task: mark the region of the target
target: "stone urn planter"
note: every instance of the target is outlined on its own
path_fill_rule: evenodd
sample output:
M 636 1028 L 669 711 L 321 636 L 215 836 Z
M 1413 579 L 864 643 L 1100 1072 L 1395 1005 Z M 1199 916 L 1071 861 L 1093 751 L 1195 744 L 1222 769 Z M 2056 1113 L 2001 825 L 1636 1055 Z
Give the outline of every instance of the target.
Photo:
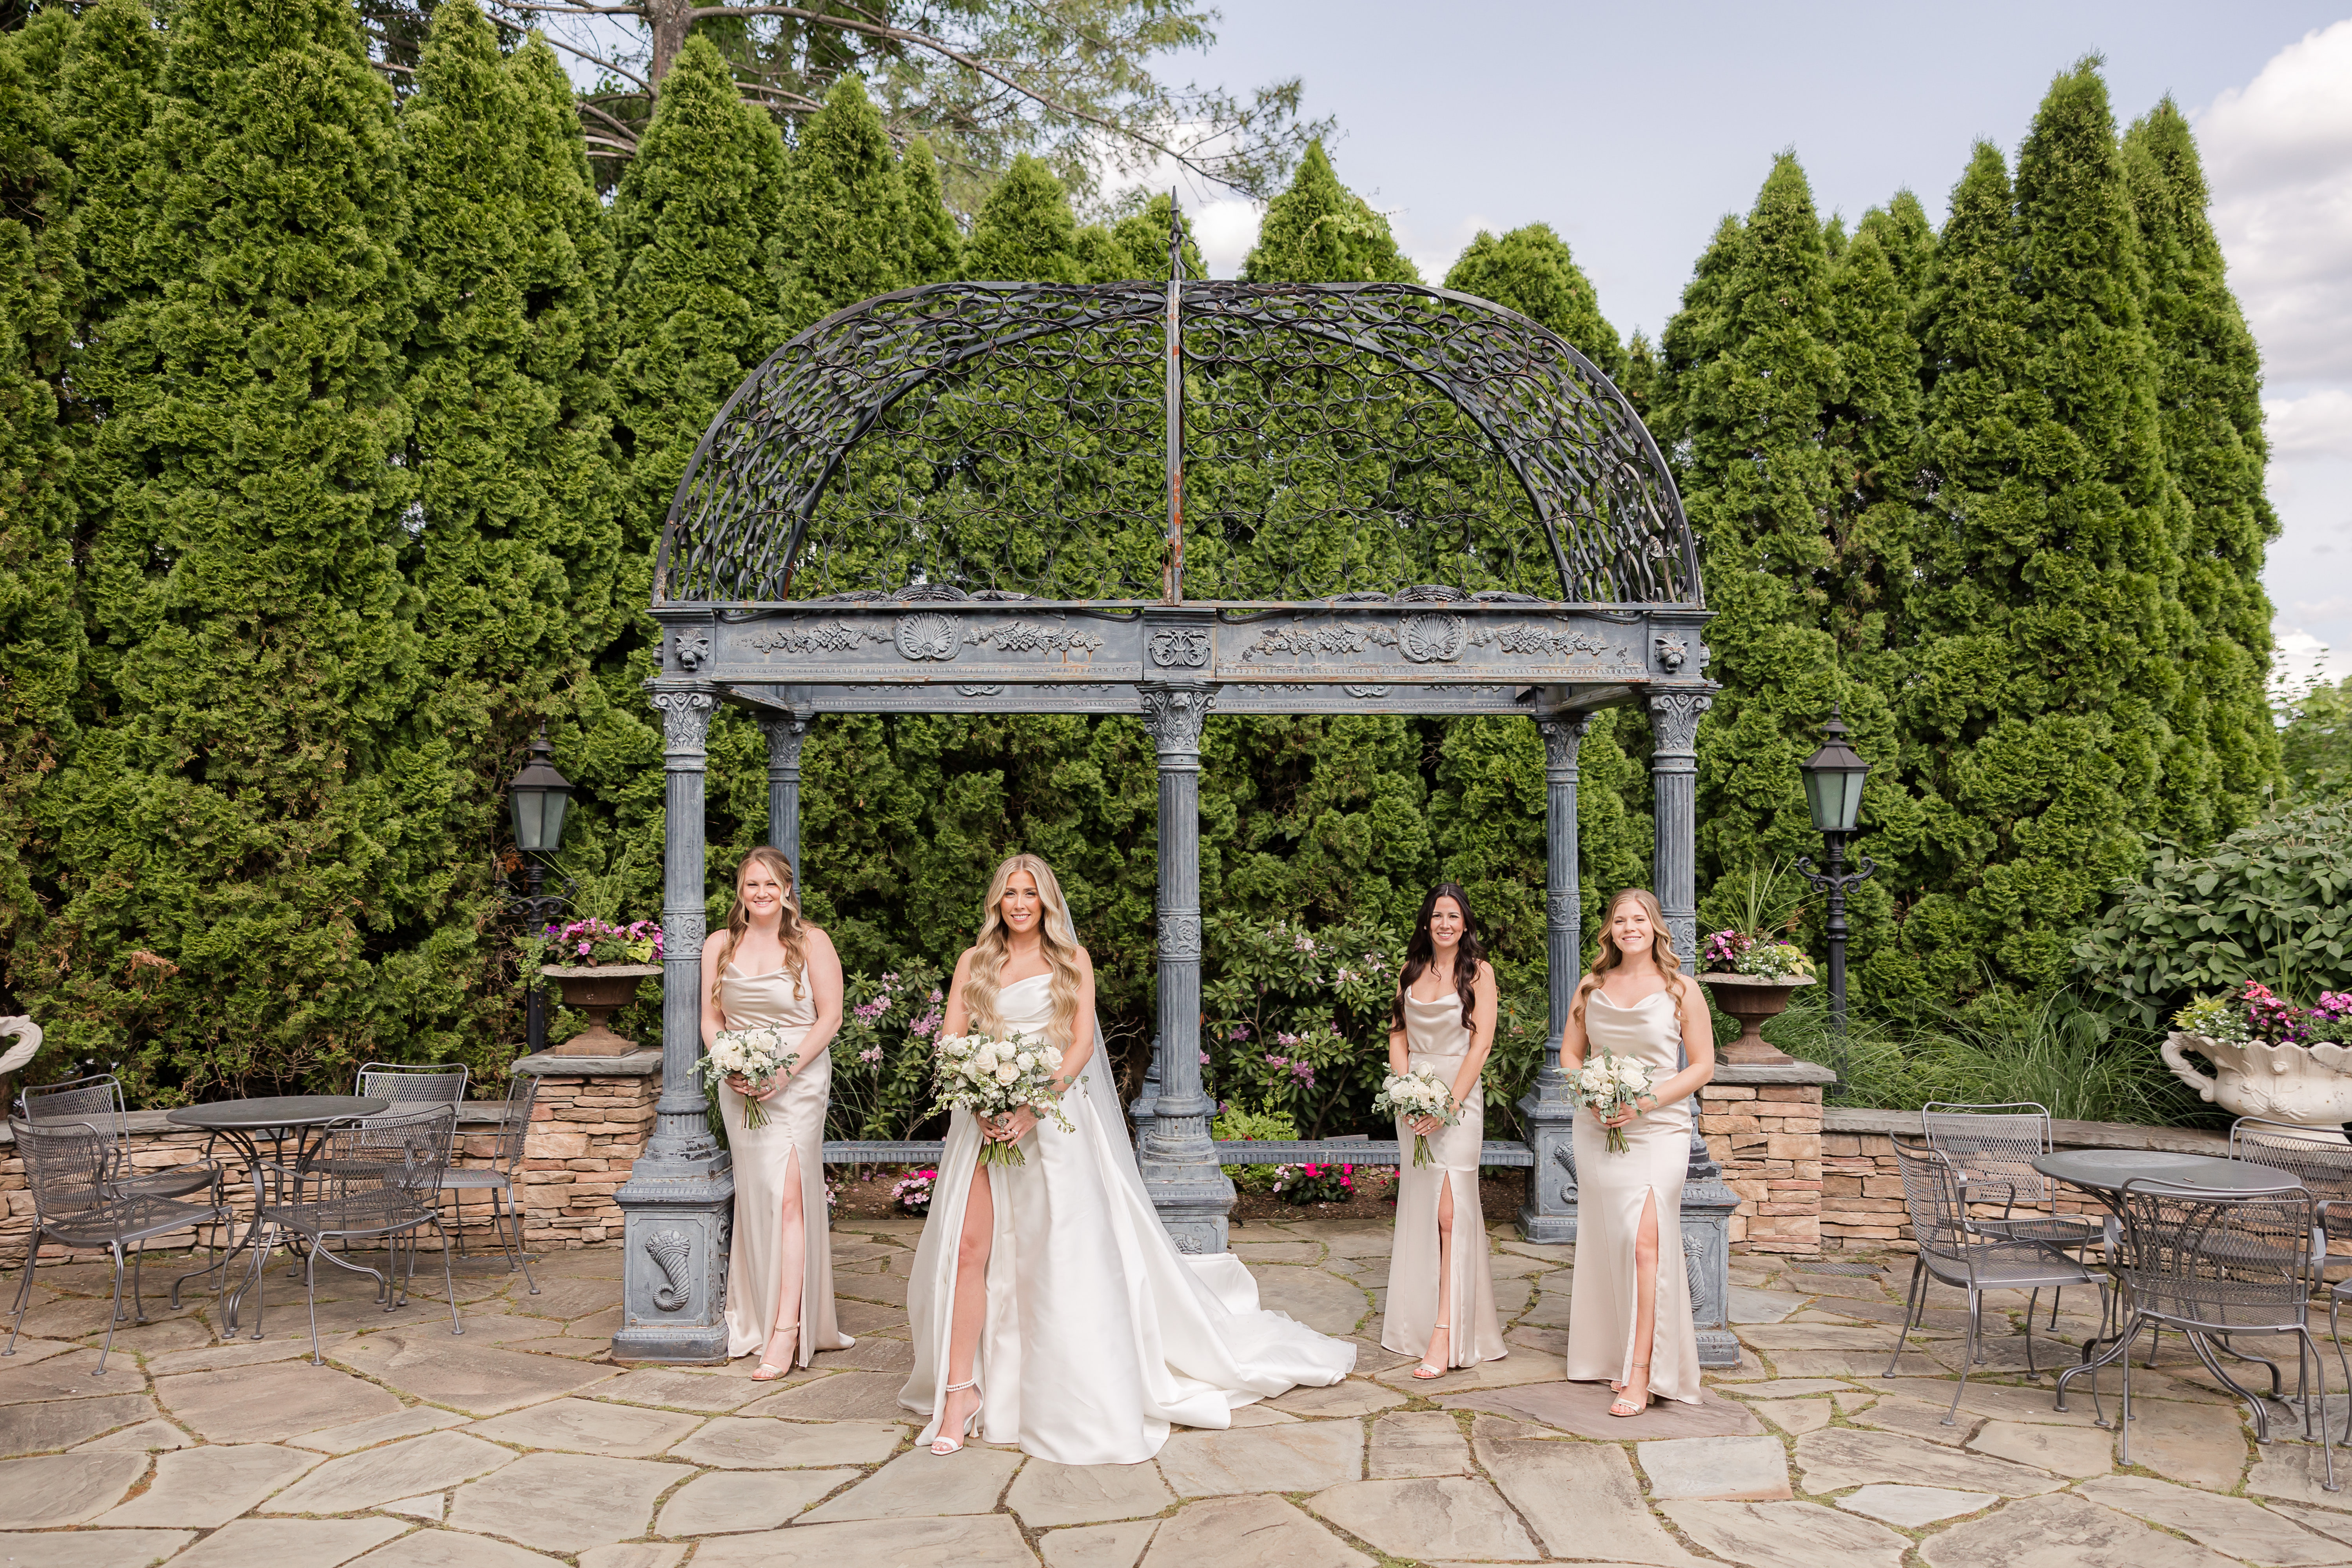
M 1740 1023 L 1741 1032 L 1729 1045 L 1717 1048 L 1718 1060 L 1731 1063 L 1773 1065 L 1791 1063 L 1795 1059 L 1764 1041 L 1759 1032 L 1761 1025 L 1784 1012 L 1797 987 L 1813 983 L 1807 977 L 1779 979 L 1729 973 L 1702 973 L 1697 978 L 1712 991 L 1717 1006 Z
M 554 1056 L 614 1058 L 635 1053 L 638 1046 L 612 1030 L 606 1023 L 612 1012 L 634 1000 L 641 980 L 663 974 L 663 965 L 649 963 L 589 965 L 541 965 L 541 975 L 558 985 L 563 1005 L 586 1013 L 592 1023 L 583 1032 L 550 1048 Z
M 2165 1063 L 2205 1101 L 2217 1102 L 2236 1116 L 2252 1116 L 2337 1132 L 2352 1115 L 2352 1048 L 2333 1043 L 2273 1045 L 2259 1041 L 2221 1041 L 2199 1034 L 2177 1032 L 2168 1035 L 2160 1050 Z M 2209 1075 L 2189 1059 L 2191 1053 L 2205 1058 L 2214 1070 Z

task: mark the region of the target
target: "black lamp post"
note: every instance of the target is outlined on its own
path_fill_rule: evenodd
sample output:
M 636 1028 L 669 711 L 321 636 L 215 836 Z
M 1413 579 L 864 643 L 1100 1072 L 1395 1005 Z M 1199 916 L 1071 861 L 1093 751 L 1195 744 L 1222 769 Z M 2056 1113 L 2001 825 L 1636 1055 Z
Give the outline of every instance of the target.
M 509 785 L 510 811 L 516 843 L 525 868 L 525 892 L 505 894 L 509 907 L 524 912 L 532 930 L 542 927 L 567 904 L 570 886 L 556 893 L 541 893 L 544 872 L 542 858 L 557 848 L 572 786 L 554 766 L 543 723 L 530 748 L 530 759 Z M 534 1054 L 544 1048 L 546 1020 L 541 989 L 534 984 L 527 997 L 527 1050 Z
M 1810 857 L 1799 858 L 1796 868 L 1817 889 L 1829 894 L 1827 926 L 1830 1005 L 1834 1029 L 1843 1034 L 1846 1015 L 1845 952 L 1848 930 L 1845 919 L 1846 889 L 1868 879 L 1878 868 L 1866 855 L 1856 856 L 1857 870 L 1844 871 L 1843 850 L 1846 837 L 1856 831 L 1867 763 L 1843 740 L 1848 732 L 1834 704 L 1832 717 L 1822 728 L 1825 742 L 1801 765 L 1813 824 L 1825 837 L 1827 870 L 1816 871 Z

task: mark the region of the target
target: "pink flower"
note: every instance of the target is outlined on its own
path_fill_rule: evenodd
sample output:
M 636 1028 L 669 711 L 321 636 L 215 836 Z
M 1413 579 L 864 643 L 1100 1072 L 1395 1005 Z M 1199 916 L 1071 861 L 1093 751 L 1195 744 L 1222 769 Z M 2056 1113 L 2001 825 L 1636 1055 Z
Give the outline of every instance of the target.
M 1204 1050 L 1199 1053 L 1199 1060 L 1202 1065 L 1207 1065 L 1210 1061 L 1210 1054 Z
M 1235 1025 L 1229 1031 L 1229 1039 L 1235 1041 L 1246 1041 L 1252 1033 L 1246 1025 Z
M 861 1062 L 877 1063 L 882 1059 L 884 1054 L 880 1047 L 876 1046 L 859 1053 L 857 1058 Z

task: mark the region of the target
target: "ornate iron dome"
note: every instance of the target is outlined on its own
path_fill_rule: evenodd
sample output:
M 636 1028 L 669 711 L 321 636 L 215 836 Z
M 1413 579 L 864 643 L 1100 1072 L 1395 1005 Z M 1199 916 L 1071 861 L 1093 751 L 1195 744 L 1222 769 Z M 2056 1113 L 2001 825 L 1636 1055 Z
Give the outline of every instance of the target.
M 1077 604 L 1296 604 L 1432 584 L 1491 600 L 1700 606 L 1699 552 L 1658 448 L 1622 394 L 1579 351 L 1525 316 L 1462 293 L 1405 285 L 1257 285 L 1186 281 L 1178 260 L 1171 281 L 1076 286 L 971 281 L 905 289 L 835 313 L 778 351 L 730 398 L 695 452 L 670 510 L 656 579 L 656 605 L 750 605 L 822 598 L 1021 596 Z

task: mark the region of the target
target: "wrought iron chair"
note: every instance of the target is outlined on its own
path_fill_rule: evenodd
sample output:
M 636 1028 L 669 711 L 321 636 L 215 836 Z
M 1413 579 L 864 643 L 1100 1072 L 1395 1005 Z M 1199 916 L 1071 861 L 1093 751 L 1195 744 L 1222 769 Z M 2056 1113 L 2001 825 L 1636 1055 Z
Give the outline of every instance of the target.
M 394 1114 L 418 1105 L 461 1104 L 467 1098 L 469 1069 L 463 1064 L 394 1064 L 369 1061 L 358 1070 L 355 1095 L 387 1099 L 394 1103 L 385 1115 Z
M 2348 1244 L 2345 1250 L 2352 1251 L 2352 1145 L 2343 1135 L 2307 1126 L 2242 1116 L 2232 1123 L 2230 1134 L 2230 1159 L 2283 1170 L 2295 1176 L 2315 1198 L 2336 1208 L 2326 1221 L 2330 1239 Z
M 1981 1295 L 1987 1290 L 2053 1288 L 2100 1283 L 2084 1265 L 2045 1240 L 1985 1237 L 1969 1219 L 1969 1179 L 1941 1151 L 1898 1137 L 1893 1141 L 1917 1249 L 1903 1320 L 1885 1376 L 1894 1376 L 1910 1327 L 1925 1310 L 1927 1279 L 1965 1289 L 1969 1320 L 1965 1363 L 1943 1424 L 1952 1425 L 1981 1338 Z M 2029 1376 L 2034 1373 L 2031 1297 L 2025 1327 Z
M 2237 1384 L 2220 1365 L 2210 1339 L 2263 1334 L 2293 1334 L 2298 1342 L 2298 1392 L 2307 1439 L 2316 1413 L 2326 1467 L 2325 1489 L 2336 1490 L 2326 1421 L 2324 1362 L 2309 1326 L 2310 1301 L 2327 1252 L 2322 1217 L 2313 1194 L 2295 1184 L 2267 1191 L 2221 1191 L 2139 1178 L 2126 1184 L 2117 1201 L 2125 1244 L 2122 1258 L 2112 1267 L 2126 1322 L 2139 1321 L 2179 1331 L 2222 1386 L 2241 1397 L 2252 1412 L 2258 1443 L 2270 1441 L 2263 1399 Z M 2123 1364 L 2122 1462 L 2129 1465 L 2131 1367 L 2128 1354 Z M 2236 1359 L 2259 1362 L 2271 1372 L 2271 1399 L 2282 1400 L 2283 1381 L 2277 1363 L 2226 1347 Z M 2319 1388 L 2311 1397 L 2310 1372 L 2317 1368 Z
M 113 1133 L 91 1123 L 11 1117 L 9 1124 L 35 1204 L 36 1219 L 16 1305 L 16 1322 L 3 1354 L 13 1355 L 30 1300 L 30 1289 L 41 1241 L 51 1238 L 69 1247 L 107 1248 L 113 1262 L 113 1310 L 95 1374 L 103 1374 L 116 1324 L 121 1321 L 121 1298 L 127 1248 L 142 1249 L 148 1239 L 192 1227 L 226 1225 L 229 1215 L 216 1197 L 200 1204 L 123 1190 Z M 134 1271 L 134 1316 L 144 1321 Z
M 449 1242 L 435 1204 L 449 1158 L 457 1112 L 455 1105 L 442 1104 L 394 1111 L 333 1124 L 300 1164 L 264 1166 L 270 1194 L 259 1216 L 308 1247 L 302 1258 L 315 1363 L 320 1363 L 316 1316 L 316 1268 L 320 1259 L 375 1279 L 386 1312 L 404 1305 L 414 1271 L 416 1234 L 428 1225 L 440 1238 L 453 1334 L 463 1334 L 449 1268 Z M 382 1272 L 327 1250 L 332 1241 L 376 1240 L 386 1244 L 386 1267 Z M 254 1321 L 258 1338 L 263 1307 L 257 1282 Z M 408 1240 L 406 1272 L 403 1274 L 401 1241 Z
M 489 1166 L 480 1168 L 451 1166 L 442 1177 L 442 1188 L 456 1193 L 478 1189 L 490 1193 L 494 1223 L 511 1273 L 519 1263 L 533 1295 L 540 1291 L 530 1272 L 516 1194 L 525 1142 L 535 1102 L 538 1077 L 534 1073 L 512 1073 Z M 452 1226 L 457 1232 L 461 1258 L 464 1254 L 461 1198 L 453 1197 L 450 1206 Z M 507 1227 L 509 1221 L 513 1229 L 510 1245 Z
M 113 1142 L 113 1186 L 122 1195 L 179 1199 L 207 1192 L 213 1204 L 220 1204 L 226 1168 L 210 1158 L 212 1141 L 208 1139 L 204 1158 L 163 1169 L 139 1171 L 132 1166 L 126 1100 L 119 1078 L 109 1072 L 26 1089 L 18 1098 L 25 1117 L 37 1123 L 52 1122 L 81 1123 L 111 1134 Z M 133 1264 L 134 1309 L 144 1301 L 139 1282 L 143 1268 L 143 1246 Z M 210 1272 L 218 1265 L 212 1263 L 173 1282 L 171 1300 L 176 1308 L 180 1286 L 185 1279 Z
M 1930 1101 L 1921 1112 L 1927 1143 L 1946 1156 L 1967 1180 L 1972 1205 L 2001 1205 L 2000 1215 L 1969 1215 L 1969 1228 L 1991 1238 L 2042 1242 L 2074 1253 L 2079 1259 L 2102 1238 L 2103 1224 L 2097 1216 L 2057 1215 L 2053 1201 L 2053 1184 L 2032 1163 L 2053 1150 L 2051 1116 L 2044 1107 L 2033 1101 L 1980 1105 Z M 2054 1290 L 2050 1327 L 2056 1327 L 2062 1292 Z

